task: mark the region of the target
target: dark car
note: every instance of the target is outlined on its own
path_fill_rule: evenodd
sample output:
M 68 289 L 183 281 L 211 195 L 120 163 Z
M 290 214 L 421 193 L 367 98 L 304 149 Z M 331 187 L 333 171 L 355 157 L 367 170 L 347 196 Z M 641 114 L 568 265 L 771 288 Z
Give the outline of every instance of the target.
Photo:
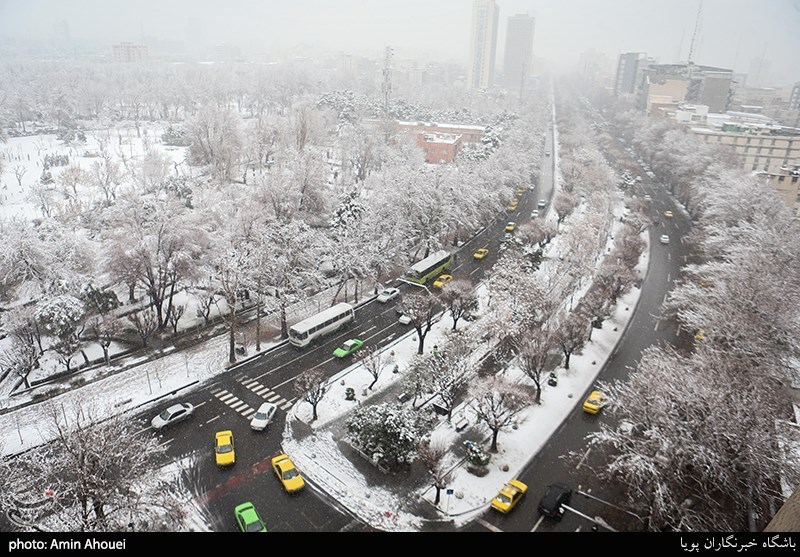
M 565 511 L 562 505 L 569 504 L 571 499 L 572 491 L 568 486 L 558 483 L 548 486 L 547 490 L 538 505 L 538 509 L 539 513 L 547 517 L 557 520 L 561 520 Z

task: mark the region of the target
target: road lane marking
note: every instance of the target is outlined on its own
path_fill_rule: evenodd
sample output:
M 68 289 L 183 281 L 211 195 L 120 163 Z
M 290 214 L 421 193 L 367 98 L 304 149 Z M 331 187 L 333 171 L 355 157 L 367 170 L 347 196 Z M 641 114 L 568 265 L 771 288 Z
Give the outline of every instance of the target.
M 227 403 L 228 400 L 235 398 L 235 396 L 231 393 L 227 393 L 229 392 L 225 391 L 224 390 L 225 394 L 221 394 L 221 393 L 216 395 L 218 399 L 224 403 Z
M 246 408 L 240 410 L 239 412 L 242 416 L 246 418 L 255 413 L 255 410 L 251 407 L 247 406 Z
M 281 405 L 280 404 L 280 408 L 283 410 L 287 410 L 292 407 L 292 403 L 288 401 Z
M 215 394 L 222 390 L 221 387 L 216 387 L 212 389 L 211 388 L 209 392 L 212 394 Z
M 359 333 L 356 333 L 360 336 L 364 335 L 370 331 L 378 327 L 374 325 L 373 326 Z
M 471 272 L 470 271 L 470 275 L 473 275 L 480 270 L 480 267 L 479 267 L 475 269 Z
M 540 515 L 539 519 L 538 520 L 534 526 L 530 531 L 531 532 L 535 532 L 544 520 L 544 515 Z
M 586 451 L 580 460 L 576 467 L 576 470 L 580 469 L 580 468 L 584 463 L 586 459 L 590 453 L 591 449 L 591 447 L 586 450 Z
M 205 422 L 206 425 L 220 418 L 221 416 L 222 415 L 218 415 L 214 417 Z
M 194 406 L 195 410 L 196 409 L 200 407 L 201 407 L 207 403 L 207 401 L 204 401 L 195 405 Z
M 254 393 L 260 396 L 266 391 L 268 392 L 269 388 L 263 385 L 258 384 L 260 386 L 254 389 L 253 390 Z
M 502 533 L 503 531 L 499 528 L 493 525 L 482 518 L 480 518 L 480 517 L 475 520 L 489 530 L 494 532 L 498 532 Z
M 166 440 L 158 445 L 160 446 L 163 447 L 165 447 L 172 443 L 176 439 L 173 438 Z
M 273 393 L 270 397 L 266 399 L 268 402 L 272 403 L 279 399 L 283 398 L 282 397 L 276 393 Z

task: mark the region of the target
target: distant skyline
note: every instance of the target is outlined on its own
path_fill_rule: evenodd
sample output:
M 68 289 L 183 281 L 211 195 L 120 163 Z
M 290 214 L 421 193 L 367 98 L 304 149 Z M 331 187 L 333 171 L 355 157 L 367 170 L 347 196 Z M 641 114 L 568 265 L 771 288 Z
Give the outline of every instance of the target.
M 398 59 L 413 58 L 423 61 L 456 61 L 466 66 L 469 53 L 472 0 L 297 0 L 291 3 L 271 1 L 233 0 L 0 0 L 0 37 L 42 39 L 54 38 L 67 23 L 70 38 L 114 42 L 139 40 L 145 36 L 184 42 L 190 37 L 209 46 L 225 42 L 241 47 L 244 52 L 290 52 L 296 49 L 351 53 L 378 58 L 386 44 L 393 46 Z M 621 52 L 642 51 L 664 63 L 686 61 L 694 28 L 699 0 L 497 0 L 500 10 L 497 60 L 498 68 L 503 61 L 507 17 L 526 12 L 537 19 L 533 55 L 547 60 L 554 71 L 571 71 L 582 52 L 592 48 L 606 54 L 613 65 Z M 800 0 L 703 0 L 702 26 L 694 61 L 747 73 L 753 60 L 763 57 L 770 65 L 768 82 L 785 85 L 800 80 L 800 63 L 796 62 L 800 46 Z

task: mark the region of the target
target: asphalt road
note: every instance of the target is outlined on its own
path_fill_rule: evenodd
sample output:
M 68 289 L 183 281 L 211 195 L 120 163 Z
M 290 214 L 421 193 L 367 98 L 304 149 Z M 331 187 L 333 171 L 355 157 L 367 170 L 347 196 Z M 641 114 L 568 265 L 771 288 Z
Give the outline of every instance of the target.
M 612 486 L 599 484 L 591 467 L 597 456 L 587 451 L 585 439 L 588 433 L 596 430 L 600 421 L 613 422 L 611 417 L 603 414 L 590 415 L 582 411 L 581 403 L 593 388 L 575 396 L 576 407 L 538 454 L 528 463 L 518 478 L 529 486 L 526 498 L 510 515 L 503 515 L 490 509 L 480 518 L 461 530 L 470 531 L 590 531 L 594 522 L 568 510 L 561 522 L 542 518 L 537 511 L 537 505 L 549 484 L 561 483 L 618 506 L 622 505 L 622 495 Z M 679 344 L 677 325 L 661 316 L 661 306 L 672 287 L 687 254 L 682 239 L 689 231 L 690 223 L 678 205 L 664 189 L 648 178 L 638 162 L 631 158 L 627 162 L 640 167 L 642 179 L 636 187 L 636 196 L 651 195 L 653 220 L 661 223 L 649 229 L 651 247 L 649 268 L 637 309 L 615 352 L 599 375 L 598 380 L 606 382 L 625 378 L 636 365 L 643 350 L 652 345 L 662 343 Z M 599 517 L 613 528 L 620 530 L 636 529 L 638 520 L 614 508 L 578 493 L 574 493 L 569 507 L 591 518 Z M 671 236 L 667 246 L 658 241 L 662 233 Z M 564 459 L 570 452 L 582 455 L 576 459 Z M 673 212 L 674 218 L 666 218 L 662 215 L 669 209 Z
M 385 304 L 370 300 L 357 307 L 355 322 L 307 349 L 299 350 L 285 344 L 233 368 L 191 393 L 169 399 L 137 417 L 145 435 L 157 435 L 166 448 L 171 461 L 194 454 L 198 480 L 197 493 L 203 493 L 214 529 L 220 531 L 237 529 L 232 512 L 235 506 L 246 501 L 253 502 L 271 531 L 332 531 L 365 529 L 362 525 L 312 484 L 306 490 L 294 495 L 286 495 L 271 468 L 270 458 L 279 451 L 287 411 L 296 400 L 293 381 L 304 371 L 319 366 L 328 378 L 351 364 L 351 359 L 339 360 L 333 357 L 333 350 L 346 339 L 360 338 L 370 346 L 383 346 L 410 331 L 412 327 L 399 324 L 395 306 L 405 293 L 421 287 L 398 282 L 400 297 Z M 550 199 L 552 188 L 552 157 L 548 157 L 543 176 L 550 176 L 537 188 L 527 188 L 515 212 L 502 214 L 461 248 L 452 271 L 454 278 L 468 277 L 474 285 L 483 280 L 485 270 L 490 268 L 498 257 L 506 223 L 513 220 L 518 223 L 528 221 L 540 198 Z M 149 428 L 150 419 L 164 408 L 178 402 L 190 402 L 197 408 L 191 418 L 156 432 Z M 236 464 L 228 469 L 218 469 L 214 462 L 213 444 L 215 432 L 230 429 L 234 435 Z M 249 418 L 264 400 L 278 405 L 279 410 L 273 423 L 263 432 L 255 432 L 249 429 Z M 471 254 L 482 246 L 491 251 L 482 261 L 475 260 Z M 548 137 L 546 149 L 552 153 L 552 138 Z

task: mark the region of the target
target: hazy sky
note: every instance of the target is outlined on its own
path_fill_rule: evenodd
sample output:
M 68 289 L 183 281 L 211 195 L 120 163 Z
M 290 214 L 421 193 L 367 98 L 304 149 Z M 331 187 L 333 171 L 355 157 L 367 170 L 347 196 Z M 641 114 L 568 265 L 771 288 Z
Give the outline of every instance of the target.
M 72 37 L 107 41 L 138 40 L 144 35 L 181 41 L 187 40 L 187 33 L 213 43 L 227 42 L 241 46 L 246 51 L 254 48 L 287 51 L 299 45 L 376 56 L 387 43 L 395 47 L 397 58 L 467 61 L 472 0 L 89 0 L 0 0 L 0 37 L 49 38 L 59 21 L 66 20 Z M 506 17 L 527 11 L 536 17 L 535 54 L 557 65 L 574 66 L 580 53 L 590 48 L 606 53 L 613 60 L 624 51 L 644 51 L 665 63 L 686 59 L 693 33 L 699 0 L 497 0 L 501 15 L 498 66 L 502 61 Z M 771 62 L 770 77 L 781 85 L 800 80 L 800 0 L 703 0 L 702 26 L 695 61 L 748 73 L 751 61 L 763 57 Z

